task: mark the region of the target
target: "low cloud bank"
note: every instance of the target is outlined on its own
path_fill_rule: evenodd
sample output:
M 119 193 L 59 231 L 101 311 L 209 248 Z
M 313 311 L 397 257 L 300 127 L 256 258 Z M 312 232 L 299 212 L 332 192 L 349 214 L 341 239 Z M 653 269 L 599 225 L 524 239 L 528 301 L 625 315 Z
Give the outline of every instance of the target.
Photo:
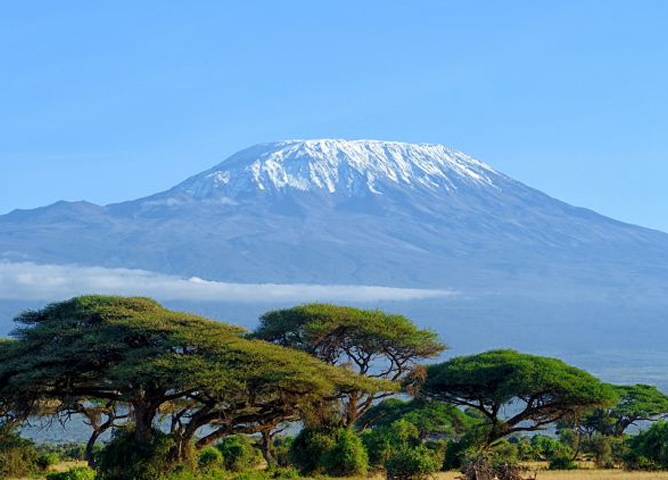
M 195 277 L 188 279 L 142 270 L 118 268 L 90 267 L 36 264 L 27 262 L 0 262 L 0 299 L 11 300 L 57 300 L 84 294 L 108 294 L 148 296 L 159 300 L 261 302 L 290 301 L 340 301 L 363 302 L 420 300 L 453 296 L 457 293 L 449 290 L 397 288 L 376 286 L 344 285 L 268 284 L 249 284 L 208 281 Z

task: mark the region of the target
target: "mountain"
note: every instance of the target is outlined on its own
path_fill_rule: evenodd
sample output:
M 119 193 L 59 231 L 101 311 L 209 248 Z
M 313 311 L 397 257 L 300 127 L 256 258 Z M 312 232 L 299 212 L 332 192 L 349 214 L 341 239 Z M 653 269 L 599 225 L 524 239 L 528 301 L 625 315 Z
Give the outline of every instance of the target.
M 371 305 L 407 315 L 440 333 L 456 354 L 501 347 L 557 356 L 592 371 L 608 381 L 653 383 L 668 389 L 668 362 L 663 341 L 668 331 L 668 234 L 616 221 L 549 197 L 460 152 L 438 145 L 358 140 L 297 140 L 255 145 L 164 192 L 136 200 L 104 206 L 83 202 L 62 202 L 32 210 L 18 210 L 0 217 L 0 297 L 15 301 L 0 300 L 0 335 L 8 331 L 11 317 L 22 308 L 34 307 L 56 298 L 2 295 L 11 287 L 44 283 L 46 290 L 64 280 L 47 265 L 74 265 L 70 275 L 85 275 L 88 282 L 107 272 L 80 266 L 118 267 L 226 282 L 370 285 L 452 290 L 456 296 L 408 301 L 373 301 Z M 296 299 L 269 300 L 258 293 L 257 302 L 191 300 L 166 302 L 172 308 L 187 310 L 252 326 L 263 311 L 296 303 Z M 3 283 L 3 266 L 19 273 L 27 262 L 46 265 L 46 270 L 28 270 L 14 278 L 15 283 Z M 125 281 L 123 274 L 110 280 L 113 286 Z M 162 281 L 148 275 L 134 282 Z
M 468 155 L 440 145 L 358 140 L 297 140 L 255 145 L 166 191 L 146 198 L 101 207 L 87 202 L 61 202 L 34 210 L 18 210 L 0 217 L 0 258 L 45 263 L 126 267 L 215 280 L 246 282 L 373 284 L 408 287 L 448 287 L 467 292 L 495 292 L 554 298 L 568 297 L 627 298 L 642 302 L 662 297 L 668 285 L 668 235 L 606 218 L 589 210 L 570 206 L 512 179 Z

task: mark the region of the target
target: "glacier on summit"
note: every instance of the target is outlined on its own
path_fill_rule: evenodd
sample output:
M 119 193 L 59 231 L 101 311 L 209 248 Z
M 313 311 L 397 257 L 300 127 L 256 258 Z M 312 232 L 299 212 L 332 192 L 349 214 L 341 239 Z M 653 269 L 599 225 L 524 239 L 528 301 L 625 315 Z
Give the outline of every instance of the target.
M 453 190 L 467 184 L 494 187 L 494 178 L 503 177 L 491 167 L 463 153 L 441 145 L 423 144 L 413 144 L 372 140 L 344 140 L 323 139 L 319 140 L 295 140 L 261 144 L 239 152 L 213 168 L 189 179 L 167 192 L 177 197 L 208 198 L 212 196 L 233 198 L 241 194 L 259 192 L 276 193 L 291 189 L 304 192 L 326 191 L 327 193 L 353 196 L 365 191 L 375 194 L 387 194 L 396 186 L 436 191 L 440 189 Z

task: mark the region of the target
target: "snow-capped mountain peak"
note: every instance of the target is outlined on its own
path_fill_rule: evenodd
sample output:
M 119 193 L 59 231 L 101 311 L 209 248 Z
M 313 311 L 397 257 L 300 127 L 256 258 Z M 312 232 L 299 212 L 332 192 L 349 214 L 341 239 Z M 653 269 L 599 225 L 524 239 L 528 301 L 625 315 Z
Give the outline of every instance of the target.
M 465 154 L 441 145 L 417 144 L 372 140 L 317 139 L 313 140 L 291 140 L 257 145 L 236 153 L 212 169 L 190 178 L 169 192 L 196 199 L 219 198 L 234 198 L 241 194 L 258 192 L 273 193 L 295 190 L 305 192 L 317 191 L 348 196 L 364 191 L 379 195 L 397 187 L 433 191 L 453 191 L 464 186 L 495 187 L 496 180 L 502 176 L 491 167 Z

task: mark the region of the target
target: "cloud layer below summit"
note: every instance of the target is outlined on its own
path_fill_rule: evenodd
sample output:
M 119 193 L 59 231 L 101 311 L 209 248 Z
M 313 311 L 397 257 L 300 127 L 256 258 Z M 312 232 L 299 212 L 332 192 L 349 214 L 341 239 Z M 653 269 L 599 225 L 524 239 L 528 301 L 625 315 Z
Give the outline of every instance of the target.
M 67 265 L 53 265 L 24 262 L 0 262 L 0 299 L 11 300 L 58 300 L 84 294 L 106 294 L 147 296 L 161 300 L 249 302 L 257 303 L 283 301 L 305 302 L 310 301 L 343 301 L 358 302 L 403 301 L 450 297 L 458 294 L 451 290 L 397 288 L 380 286 L 346 285 L 265 284 L 230 283 L 204 280 L 196 277 L 183 278 L 142 270 L 120 268 L 86 267 Z

